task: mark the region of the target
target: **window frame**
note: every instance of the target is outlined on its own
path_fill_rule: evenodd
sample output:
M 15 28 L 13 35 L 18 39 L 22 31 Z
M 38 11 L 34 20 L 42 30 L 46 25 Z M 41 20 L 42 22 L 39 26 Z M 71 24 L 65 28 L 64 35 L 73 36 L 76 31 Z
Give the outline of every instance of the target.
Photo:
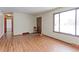
M 76 37 L 79 37 L 79 35 L 77 35 L 77 11 L 79 8 L 72 8 L 74 9 L 70 9 L 65 11 L 58 12 L 53 14 L 53 32 L 63 34 Z M 75 10 L 75 14 L 74 18 L 75 16 L 74 22 L 75 20 L 75 29 L 74 27 L 75 31 L 75 35 L 68 33 L 60 32 L 60 13 L 66 12 L 69 11 L 73 11 L 71 10 Z M 59 32 L 55 31 L 55 15 L 58 14 L 59 14 Z

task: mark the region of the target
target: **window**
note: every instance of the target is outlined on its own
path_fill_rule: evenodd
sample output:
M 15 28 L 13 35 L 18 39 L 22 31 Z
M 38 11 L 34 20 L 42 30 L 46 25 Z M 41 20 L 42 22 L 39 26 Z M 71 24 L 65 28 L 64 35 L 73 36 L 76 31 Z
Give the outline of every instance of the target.
M 75 9 L 73 10 L 67 11 L 59 13 L 54 14 L 54 32 L 57 32 L 69 34 L 76 35 L 76 36 L 79 35 L 79 9 Z
M 59 32 L 59 14 L 56 14 L 55 17 L 55 31 Z
M 71 11 L 69 11 L 61 13 L 60 14 L 60 32 L 68 33 L 76 35 L 75 34 L 75 10 Z
M 79 8 L 77 11 L 77 30 L 76 34 L 79 35 Z

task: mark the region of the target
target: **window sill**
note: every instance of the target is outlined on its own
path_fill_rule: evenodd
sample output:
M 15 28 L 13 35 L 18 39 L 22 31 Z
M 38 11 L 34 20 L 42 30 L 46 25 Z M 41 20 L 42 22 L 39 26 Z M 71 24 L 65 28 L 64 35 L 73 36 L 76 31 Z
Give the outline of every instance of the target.
M 55 33 L 57 33 L 66 35 L 75 37 L 79 37 L 78 35 L 74 35 L 66 33 L 60 32 L 52 31 Z

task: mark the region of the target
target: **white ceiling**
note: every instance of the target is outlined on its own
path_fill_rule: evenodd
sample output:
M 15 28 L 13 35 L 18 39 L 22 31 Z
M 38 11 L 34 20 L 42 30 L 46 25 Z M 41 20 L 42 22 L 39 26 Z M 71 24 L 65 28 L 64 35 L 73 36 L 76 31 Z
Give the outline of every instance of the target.
M 58 7 L 0 7 L 0 11 L 3 12 L 21 12 L 31 14 L 36 14 L 48 11 L 52 10 Z

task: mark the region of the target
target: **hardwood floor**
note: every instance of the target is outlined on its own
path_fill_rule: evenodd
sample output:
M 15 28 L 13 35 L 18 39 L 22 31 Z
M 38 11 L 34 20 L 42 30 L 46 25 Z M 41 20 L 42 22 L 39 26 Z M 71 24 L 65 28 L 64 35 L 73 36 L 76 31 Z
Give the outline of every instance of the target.
M 8 36 L 4 35 L 0 40 L 0 52 L 52 52 L 50 51 L 55 52 L 75 52 L 79 51 L 79 49 L 74 47 L 74 46 L 68 44 L 54 39 L 47 37 L 43 35 L 42 36 L 34 34 L 27 34 L 29 35 L 24 35 L 12 36 Z

